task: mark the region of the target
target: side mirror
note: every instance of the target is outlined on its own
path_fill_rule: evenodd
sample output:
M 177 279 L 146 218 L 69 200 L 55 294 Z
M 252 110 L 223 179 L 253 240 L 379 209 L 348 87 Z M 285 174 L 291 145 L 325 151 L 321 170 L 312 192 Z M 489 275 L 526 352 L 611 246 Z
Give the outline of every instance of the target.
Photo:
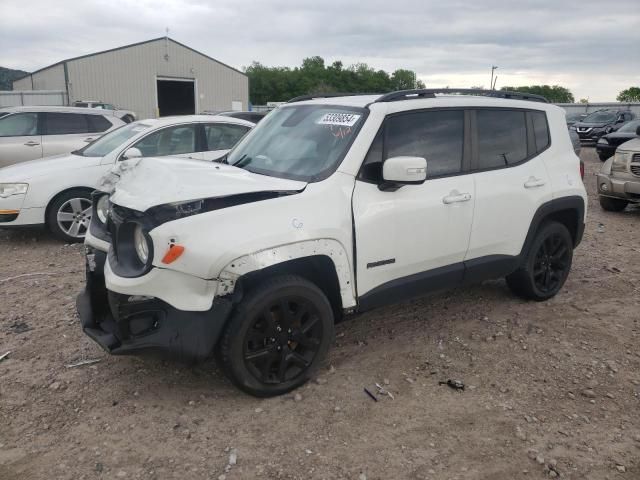
M 138 158 L 142 157 L 142 153 L 139 149 L 135 147 L 131 147 L 125 151 L 122 157 L 123 160 L 128 160 L 134 158 Z
M 389 158 L 383 162 L 383 177 L 384 183 L 388 186 L 393 185 L 397 188 L 402 185 L 409 184 L 421 184 L 426 180 L 427 168 L 427 162 L 425 158 L 420 157 L 402 156 Z

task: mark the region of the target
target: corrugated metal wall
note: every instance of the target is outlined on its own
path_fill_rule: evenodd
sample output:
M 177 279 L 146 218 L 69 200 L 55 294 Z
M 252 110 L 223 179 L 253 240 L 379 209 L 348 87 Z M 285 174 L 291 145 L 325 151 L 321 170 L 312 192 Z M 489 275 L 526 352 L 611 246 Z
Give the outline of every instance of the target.
M 67 63 L 70 101 L 86 99 L 102 100 L 136 112 L 139 118 L 157 117 L 156 78 L 164 77 L 193 78 L 196 83 L 196 111 L 211 110 L 230 110 L 234 101 L 242 102 L 242 108 L 246 109 L 248 105 L 248 79 L 245 75 L 170 40 L 159 39 L 155 41 L 73 60 Z
M 13 90 L 66 90 L 65 83 L 64 68 L 64 64 L 58 64 L 34 73 L 33 74 L 13 82 Z
M 0 91 L 0 107 L 15 106 L 39 106 L 44 105 L 63 106 L 68 104 L 67 99 L 66 91 L 57 91 L 41 90 L 39 91 Z

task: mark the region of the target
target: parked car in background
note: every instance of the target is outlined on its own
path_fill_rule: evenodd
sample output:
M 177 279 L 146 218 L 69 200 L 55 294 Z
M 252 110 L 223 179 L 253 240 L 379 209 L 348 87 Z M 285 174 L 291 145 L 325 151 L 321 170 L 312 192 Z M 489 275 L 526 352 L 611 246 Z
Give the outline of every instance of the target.
M 615 152 L 614 156 L 608 159 L 602 166 L 601 170 L 597 175 L 597 184 L 600 203 L 603 209 L 610 211 L 623 211 L 629 203 L 640 203 L 640 138 L 635 138 L 620 145 Z M 636 133 L 640 136 L 640 127 L 637 127 Z
M 107 103 L 100 101 L 75 101 L 73 104 L 74 107 L 89 108 L 94 108 L 107 110 L 112 111 L 114 115 L 122 119 L 125 123 L 129 123 L 138 119 L 133 111 L 125 110 L 120 109 L 112 104 Z
M 233 118 L 237 118 L 245 120 L 250 121 L 255 124 L 259 123 L 267 114 L 268 112 L 241 111 L 226 111 L 214 113 L 215 112 L 205 111 L 204 114 L 211 115 L 217 115 L 228 116 Z
M 32 107 L 10 107 L 0 109 L 0 168 L 17 163 L 49 156 L 68 153 L 74 150 L 80 149 L 109 131 L 125 124 L 122 120 L 108 111 L 103 110 L 68 107 L 44 106 Z
M 635 118 L 634 114 L 629 110 L 613 109 L 606 109 L 591 113 L 583 119 L 573 125 L 582 142 L 589 143 L 597 142 L 598 138 L 617 130 L 625 123 Z
M 577 155 L 579 155 L 581 150 L 581 144 L 580 139 L 578 135 L 575 130 L 576 129 L 569 128 L 568 131 L 574 151 Z
M 98 140 L 67 155 L 27 162 L 0 169 L 0 228 L 34 225 L 44 225 L 59 238 L 69 242 L 83 240 L 92 216 L 91 194 L 103 176 L 119 162 L 143 157 L 176 156 L 200 160 L 213 161 L 223 156 L 254 125 L 248 121 L 227 117 L 205 116 L 179 116 L 133 122 L 109 133 Z M 166 182 L 170 183 L 172 179 L 167 177 Z
M 640 120 L 633 120 L 624 124 L 616 131 L 603 136 L 596 142 L 596 150 L 601 161 L 605 161 L 612 156 L 613 156 L 618 146 L 638 136 L 638 127 L 640 127 Z
M 588 114 L 586 113 L 567 113 L 566 116 L 566 122 L 568 127 L 572 127 L 575 123 L 580 121 L 584 119 Z
M 532 94 L 474 91 L 475 96 L 455 94 L 471 90 L 411 90 L 378 95 L 295 99 L 273 111 L 218 164 L 143 158 L 121 177 L 109 199 L 105 195 L 101 227 L 112 239 L 103 274 L 89 264 L 86 289 L 76 301 L 84 332 L 113 355 L 134 354 L 151 350 L 198 361 L 215 353 L 229 379 L 245 392 L 262 397 L 283 394 L 303 384 L 319 369 L 333 341 L 335 320 L 347 313 L 368 310 L 432 291 L 504 276 L 515 295 L 542 302 L 560 292 L 571 269 L 573 250 L 581 242 L 586 212 L 586 197 L 578 160 L 568 135 L 563 110 Z

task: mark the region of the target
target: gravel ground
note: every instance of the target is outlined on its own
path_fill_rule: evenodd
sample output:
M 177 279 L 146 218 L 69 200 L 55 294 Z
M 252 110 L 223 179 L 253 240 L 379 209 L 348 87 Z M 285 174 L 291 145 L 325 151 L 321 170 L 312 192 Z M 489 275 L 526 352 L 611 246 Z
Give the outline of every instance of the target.
M 0 232 L 0 354 L 12 351 L 0 364 L 0 479 L 249 479 L 253 478 L 316 479 L 537 479 L 555 477 L 582 479 L 640 479 L 640 207 L 617 214 L 603 212 L 597 203 L 593 174 L 600 164 L 591 148 L 583 150 L 591 206 L 584 241 L 575 253 L 573 271 L 562 293 L 547 303 L 526 303 L 511 296 L 503 280 L 433 295 L 351 318 L 337 325 L 337 342 L 318 378 L 292 395 L 264 400 L 254 399 L 233 388 L 211 361 L 195 368 L 148 358 L 109 357 L 80 332 L 73 299 L 83 284 L 82 246 L 64 246 L 43 232 Z M 362 389 L 376 390 L 376 381 L 393 394 L 374 402 Z M 451 378 L 463 380 L 467 388 L 460 392 L 437 383 Z M 100 362 L 70 369 L 66 366 L 89 358 Z

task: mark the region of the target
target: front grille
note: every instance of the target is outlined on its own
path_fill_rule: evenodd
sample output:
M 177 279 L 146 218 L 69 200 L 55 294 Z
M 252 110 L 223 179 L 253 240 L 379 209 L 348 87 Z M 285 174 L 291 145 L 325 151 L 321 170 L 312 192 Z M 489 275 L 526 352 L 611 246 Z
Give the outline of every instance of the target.
M 631 164 L 630 166 L 630 170 L 633 175 L 640 176 L 640 163 L 636 163 L 638 164 Z
M 640 163 L 640 153 L 634 153 L 632 157 L 632 162 L 635 162 Z

